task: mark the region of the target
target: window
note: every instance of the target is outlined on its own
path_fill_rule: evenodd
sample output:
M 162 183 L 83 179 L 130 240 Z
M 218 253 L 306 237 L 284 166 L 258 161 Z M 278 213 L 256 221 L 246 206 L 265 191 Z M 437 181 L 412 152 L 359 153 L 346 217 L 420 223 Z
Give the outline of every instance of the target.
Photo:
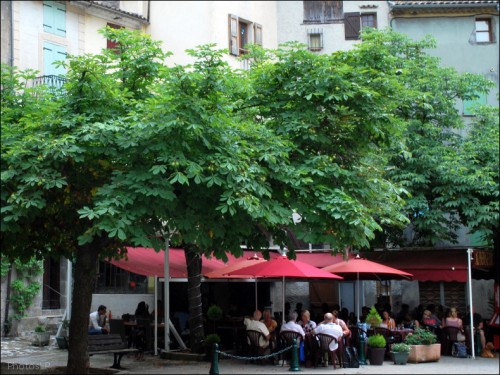
M 328 23 L 337 21 L 341 21 L 343 18 L 343 1 L 303 1 L 304 17 L 304 23 Z
M 474 116 L 474 108 L 479 105 L 483 105 L 487 104 L 487 98 L 486 94 L 482 93 L 478 94 L 478 98 L 470 100 L 464 100 L 463 103 L 463 115 L 466 116 Z
M 54 63 L 65 59 L 67 54 L 65 46 L 60 45 L 49 42 L 45 42 L 43 47 L 44 69 L 44 75 L 47 76 L 53 75 L 54 76 L 60 76 L 65 75 L 65 71 L 64 67 L 60 66 L 55 66 Z
M 493 41 L 491 19 L 487 18 L 478 18 L 475 22 L 475 24 L 476 42 L 480 43 L 491 42 Z
M 63 37 L 67 36 L 66 35 L 66 11 L 65 4 L 60 3 L 53 1 L 44 1 L 43 6 L 44 11 L 43 18 L 43 23 L 44 31 L 53 34 Z
M 359 39 L 359 34 L 361 29 L 367 27 L 377 28 L 377 17 L 376 13 L 365 13 L 353 12 L 351 13 L 345 13 L 344 19 L 345 23 L 345 40 L 355 40 Z
M 118 52 L 117 46 L 118 46 L 118 43 L 109 39 L 107 39 L 107 49 L 116 49 L 117 51 L 115 52 Z M 107 23 L 107 26 L 114 29 L 120 29 L 124 27 L 115 24 Z
M 362 14 L 361 15 L 361 28 L 369 27 L 374 28 L 378 27 L 377 26 L 377 20 L 376 13 L 364 13 Z
M 308 49 L 312 51 L 318 51 L 322 49 L 323 49 L 323 33 L 321 29 L 310 29 L 312 30 L 307 30 L 308 38 Z
M 230 14 L 229 17 L 229 52 L 233 55 L 238 56 L 247 52 L 246 46 L 251 43 L 257 44 L 262 46 L 263 38 L 262 25 L 250 22 Z

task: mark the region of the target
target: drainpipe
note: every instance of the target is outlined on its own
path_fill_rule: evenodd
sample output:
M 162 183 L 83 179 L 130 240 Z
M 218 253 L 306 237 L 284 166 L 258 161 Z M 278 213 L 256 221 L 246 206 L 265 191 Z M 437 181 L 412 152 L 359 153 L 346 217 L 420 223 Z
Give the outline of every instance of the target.
M 10 1 L 10 14 L 11 12 L 10 21 L 10 58 L 9 56 L 10 62 L 10 63 L 11 68 L 14 64 L 14 49 L 13 45 L 14 41 L 13 32 L 14 32 L 13 27 L 14 20 L 13 22 L 14 15 L 13 6 L 14 6 L 13 1 Z
M 4 336 L 7 336 L 8 332 L 8 328 L 9 324 L 8 323 L 8 319 L 10 303 L 10 288 L 11 282 L 12 266 L 9 270 L 8 275 L 6 289 L 6 295 L 5 316 L 3 330 Z

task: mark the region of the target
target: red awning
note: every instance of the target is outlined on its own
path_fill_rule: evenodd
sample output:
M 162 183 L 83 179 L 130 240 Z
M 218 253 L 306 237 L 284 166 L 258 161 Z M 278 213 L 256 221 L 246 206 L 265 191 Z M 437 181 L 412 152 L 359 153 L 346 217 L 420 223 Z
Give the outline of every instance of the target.
M 376 262 L 405 271 L 409 273 L 413 274 L 413 280 L 423 281 L 446 282 L 467 282 L 468 274 L 468 258 L 467 249 L 434 249 L 418 250 L 403 250 L 381 251 L 367 252 L 362 254 L 363 257 Z M 473 278 L 479 279 L 489 277 L 487 273 L 482 273 L 480 269 L 473 267 Z

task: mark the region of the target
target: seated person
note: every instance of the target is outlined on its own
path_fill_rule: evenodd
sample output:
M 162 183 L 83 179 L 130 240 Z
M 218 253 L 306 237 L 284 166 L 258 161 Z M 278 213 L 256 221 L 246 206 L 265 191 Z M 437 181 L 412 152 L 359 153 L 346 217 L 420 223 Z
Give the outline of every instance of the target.
M 385 310 L 382 313 L 382 321 L 379 326 L 387 329 L 392 330 L 396 328 L 395 320 L 391 317 L 389 311 Z
M 316 326 L 316 328 L 312 332 L 313 336 L 321 333 L 327 334 L 335 337 L 338 340 L 332 342 L 329 347 L 331 351 L 338 350 L 338 343 L 341 339 L 343 335 L 342 327 L 338 324 L 338 318 L 331 313 L 325 313 L 323 322 Z M 313 357 L 313 363 L 316 365 L 319 360 L 319 351 L 317 345 L 312 345 L 311 349 Z
M 262 317 L 262 312 L 256 309 L 252 317 L 244 317 L 244 324 L 247 330 L 253 330 L 258 331 L 263 333 L 264 337 L 259 337 L 259 346 L 263 348 L 269 348 L 269 341 L 271 337 L 268 329 L 264 323 L 260 321 Z
M 137 324 L 131 331 L 128 340 L 128 346 L 129 348 L 133 346 L 139 350 L 137 358 L 142 360 L 143 356 L 143 353 L 146 348 L 146 331 L 149 327 L 139 324 Z M 143 301 L 140 301 L 135 311 L 135 315 L 136 321 L 139 319 L 146 319 L 149 321 L 151 318 L 148 305 Z
M 302 337 L 302 341 L 305 337 L 305 333 L 301 325 L 297 323 L 296 322 L 298 315 L 296 311 L 293 311 L 289 313 L 288 322 L 282 325 L 280 332 L 280 333 L 286 331 L 299 332 Z
M 413 320 L 410 313 L 407 313 L 403 318 L 401 324 L 402 325 L 404 329 L 415 329 L 419 327 L 419 323 L 418 320 Z
M 485 348 L 486 344 L 486 342 L 484 330 L 484 323 L 482 317 L 479 313 L 475 312 L 474 313 L 474 308 L 473 310 L 473 315 L 472 315 L 474 331 L 475 334 L 479 334 L 480 340 L 481 348 Z M 466 329 L 471 326 L 470 325 L 470 305 L 467 305 L 467 313 L 465 317 L 465 321 Z
M 268 307 L 263 310 L 263 319 L 261 320 L 266 326 L 270 334 L 270 341 L 272 348 L 272 350 L 275 346 L 276 334 L 276 330 L 278 325 L 276 321 L 276 320 L 271 317 L 271 311 Z
M 440 328 L 442 323 L 441 322 L 434 314 L 432 314 L 430 310 L 424 310 L 422 318 L 422 324 L 423 328 L 427 328 L 433 331 L 434 331 L 438 328 Z
M 104 328 L 106 323 L 106 312 L 107 308 L 103 305 L 100 305 L 97 311 L 90 313 L 89 318 L 88 335 L 104 334 L 108 334 L 108 329 Z
M 338 318 L 338 314 L 339 314 L 338 310 L 334 310 L 332 311 L 333 319 L 333 323 L 338 324 L 341 328 L 343 333 L 343 337 L 349 338 L 351 334 L 351 332 L 347 325 L 342 319 Z M 324 320 L 319 324 L 325 324 L 325 320 Z

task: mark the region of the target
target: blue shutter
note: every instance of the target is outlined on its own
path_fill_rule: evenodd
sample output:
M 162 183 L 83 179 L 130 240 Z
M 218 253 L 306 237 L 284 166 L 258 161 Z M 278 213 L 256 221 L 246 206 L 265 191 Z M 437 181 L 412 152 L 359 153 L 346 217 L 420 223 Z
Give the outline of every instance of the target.
M 57 67 L 53 65 L 55 61 L 60 61 L 65 59 L 67 54 L 66 47 L 45 41 L 43 54 L 44 58 L 44 75 L 49 75 L 64 76 L 66 72 L 63 67 Z
M 59 3 L 52 1 L 44 1 L 43 8 L 44 6 L 44 19 L 43 21 L 44 31 L 60 36 L 65 37 L 66 35 L 66 9 L 65 4 Z

